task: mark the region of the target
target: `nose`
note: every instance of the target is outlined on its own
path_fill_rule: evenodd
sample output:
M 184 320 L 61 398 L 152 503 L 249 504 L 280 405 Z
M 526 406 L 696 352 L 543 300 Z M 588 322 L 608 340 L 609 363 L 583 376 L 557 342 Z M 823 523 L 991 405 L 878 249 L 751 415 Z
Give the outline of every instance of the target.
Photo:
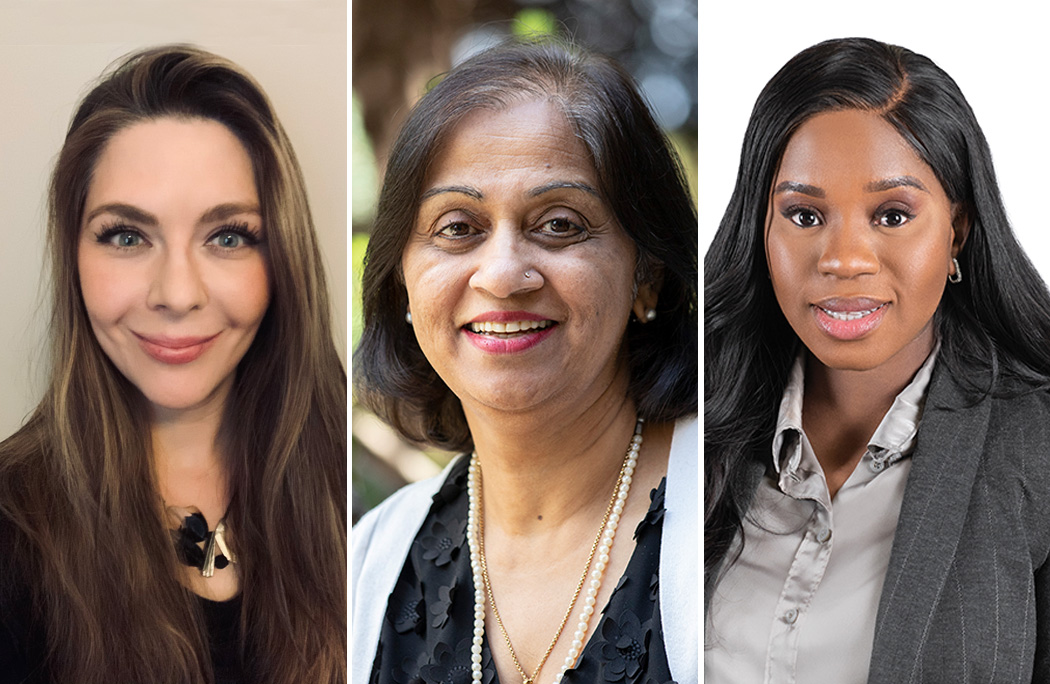
M 536 290 L 542 287 L 544 280 L 531 257 L 532 249 L 523 236 L 519 235 L 516 226 L 497 226 L 481 249 L 475 251 L 477 262 L 468 282 L 473 289 L 485 292 L 500 299 Z
M 880 266 L 875 242 L 877 237 L 865 219 L 842 220 L 838 225 L 831 225 L 824 232 L 825 237 L 818 262 L 818 270 L 821 274 L 846 279 L 878 273 Z
M 207 290 L 200 271 L 200 267 L 192 253 L 192 247 L 185 250 L 165 250 L 158 254 L 147 297 L 147 305 L 152 309 L 162 310 L 181 315 L 200 308 L 206 304 L 208 299 Z

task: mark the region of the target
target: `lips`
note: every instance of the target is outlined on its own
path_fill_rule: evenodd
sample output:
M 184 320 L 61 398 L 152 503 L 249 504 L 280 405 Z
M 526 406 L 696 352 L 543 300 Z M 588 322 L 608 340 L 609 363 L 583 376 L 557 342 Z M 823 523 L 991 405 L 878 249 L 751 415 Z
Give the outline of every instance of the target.
M 837 339 L 848 341 L 862 338 L 878 327 L 891 303 L 867 297 L 851 297 L 849 298 L 828 298 L 812 305 L 812 309 L 818 326 L 827 334 Z
M 536 321 L 534 320 L 523 320 L 521 321 L 498 322 L 492 321 L 473 322 L 468 325 L 472 332 L 483 334 L 509 334 L 521 332 L 528 332 L 532 330 L 541 330 L 555 324 L 549 320 Z
M 548 337 L 558 324 L 554 321 L 539 314 L 523 311 L 491 311 L 479 315 L 462 327 L 468 339 L 478 348 L 491 353 L 515 353 L 531 348 Z
M 185 336 L 181 337 L 169 336 L 156 336 L 133 333 L 147 355 L 159 362 L 171 365 L 180 365 L 192 362 L 201 356 L 212 344 L 219 335 L 219 333 L 209 336 Z

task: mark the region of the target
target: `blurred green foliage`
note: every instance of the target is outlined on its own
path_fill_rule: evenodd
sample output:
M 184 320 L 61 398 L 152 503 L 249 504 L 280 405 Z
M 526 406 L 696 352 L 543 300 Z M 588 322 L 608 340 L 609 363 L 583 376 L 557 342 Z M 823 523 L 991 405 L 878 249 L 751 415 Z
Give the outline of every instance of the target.
M 557 19 L 551 12 L 538 8 L 525 8 L 516 13 L 511 29 L 514 35 L 523 38 L 537 38 L 545 36 L 557 36 Z
M 352 93 L 351 132 L 352 165 L 351 174 L 351 216 L 353 224 L 367 226 L 373 221 L 378 191 L 377 164 L 371 140 L 366 132 L 361 105 L 356 93 Z
M 362 298 L 361 283 L 365 257 L 369 235 L 362 233 L 352 235 L 351 246 L 352 268 L 352 282 L 351 305 L 352 309 L 351 324 L 351 348 L 355 350 L 363 328 L 361 305 Z

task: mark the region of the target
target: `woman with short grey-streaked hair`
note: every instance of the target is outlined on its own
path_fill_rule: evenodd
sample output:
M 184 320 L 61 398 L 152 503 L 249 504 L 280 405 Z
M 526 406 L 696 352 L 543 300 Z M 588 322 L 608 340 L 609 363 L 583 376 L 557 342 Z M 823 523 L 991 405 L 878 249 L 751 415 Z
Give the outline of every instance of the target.
M 695 213 L 675 155 L 624 70 L 606 59 L 554 43 L 519 43 L 491 49 L 454 68 L 413 110 L 391 153 L 363 277 L 364 332 L 354 358 L 355 396 L 410 439 L 464 452 L 441 477 L 403 489 L 360 521 L 353 532 L 354 677 L 375 682 L 438 681 L 470 671 L 471 681 L 696 681 L 696 581 L 690 570 L 697 560 L 696 483 L 697 236 Z

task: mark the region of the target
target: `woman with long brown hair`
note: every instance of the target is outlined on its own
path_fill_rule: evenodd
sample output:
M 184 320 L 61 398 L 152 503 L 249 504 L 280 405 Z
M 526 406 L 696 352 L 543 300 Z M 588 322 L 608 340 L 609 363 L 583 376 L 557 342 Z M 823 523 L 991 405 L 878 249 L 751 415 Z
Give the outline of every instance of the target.
M 78 682 L 345 682 L 346 506 L 346 375 L 333 343 L 325 278 L 302 178 L 292 147 L 261 88 L 238 66 L 194 47 L 174 46 L 143 51 L 121 61 L 78 106 L 56 164 L 49 193 L 49 243 L 52 287 L 50 378 L 44 397 L 24 426 L 0 447 L 0 680 Z

